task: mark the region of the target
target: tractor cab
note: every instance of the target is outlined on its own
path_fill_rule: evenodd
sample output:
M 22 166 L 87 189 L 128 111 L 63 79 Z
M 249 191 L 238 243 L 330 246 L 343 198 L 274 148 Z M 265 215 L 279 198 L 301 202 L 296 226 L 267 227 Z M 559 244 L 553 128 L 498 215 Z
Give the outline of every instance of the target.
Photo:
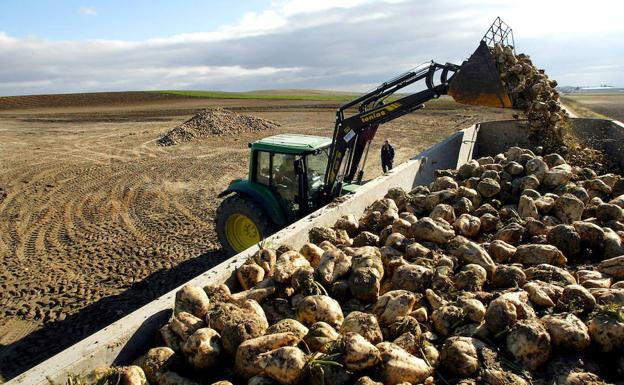
M 248 179 L 235 179 L 219 197 L 230 196 L 222 202 L 217 212 L 217 232 L 221 242 L 230 253 L 238 253 L 266 238 L 278 229 L 315 210 L 321 206 L 321 197 L 330 148 L 332 140 L 326 137 L 296 134 L 280 134 L 261 139 L 249 144 L 250 149 L 249 170 Z
M 288 220 L 293 220 L 303 216 L 317 208 L 323 184 L 329 154 L 330 138 L 297 134 L 281 134 L 261 139 L 250 144 L 251 152 L 249 176 L 248 180 L 253 183 L 257 183 L 266 187 L 274 193 Z

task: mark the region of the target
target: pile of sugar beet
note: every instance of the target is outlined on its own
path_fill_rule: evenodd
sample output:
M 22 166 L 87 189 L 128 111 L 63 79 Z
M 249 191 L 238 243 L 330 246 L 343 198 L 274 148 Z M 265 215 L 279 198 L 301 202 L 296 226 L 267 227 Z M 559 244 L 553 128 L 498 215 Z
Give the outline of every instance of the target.
M 614 174 L 598 175 L 590 169 L 570 166 L 558 153 L 540 154 L 513 146 L 506 153 L 470 161 L 456 170 L 437 170 L 434 182 L 407 192 L 395 187 L 365 210 L 359 221 L 352 214 L 338 220 L 333 227 L 314 227 L 309 233 L 309 242 L 297 251 L 285 246 L 273 249 L 265 245 L 236 270 L 238 290 L 222 285 L 200 287 L 187 285 L 176 294 L 174 316 L 160 331 L 160 346 L 151 349 L 131 366 L 108 370 L 124 384 L 281 384 L 493 384 L 624 384 L 624 178 Z
M 555 89 L 558 81 L 550 79 L 543 69 L 538 69 L 532 62 L 529 56 L 523 53 L 516 55 L 512 46 L 504 46 L 496 43 L 491 49 L 499 70 L 502 84 L 508 91 L 515 108 L 523 110 L 527 118 L 530 135 L 546 136 L 551 135 L 555 141 L 559 142 L 563 141 L 563 132 L 560 124 L 565 120 L 567 113 L 559 103 L 559 92 Z
M 507 89 L 514 108 L 522 111 L 526 120 L 526 126 L 528 137 L 535 146 L 541 146 L 550 152 L 556 152 L 577 165 L 587 165 L 599 171 L 622 171 L 619 167 L 600 151 L 593 148 L 574 135 L 568 120 L 569 114 L 561 105 L 559 92 L 555 89 L 558 84 L 556 80 L 550 79 L 543 69 L 536 68 L 529 55 L 523 53 L 515 54 L 514 47 L 496 44 L 490 49 L 500 73 L 501 84 Z M 516 113 L 515 118 L 521 117 Z

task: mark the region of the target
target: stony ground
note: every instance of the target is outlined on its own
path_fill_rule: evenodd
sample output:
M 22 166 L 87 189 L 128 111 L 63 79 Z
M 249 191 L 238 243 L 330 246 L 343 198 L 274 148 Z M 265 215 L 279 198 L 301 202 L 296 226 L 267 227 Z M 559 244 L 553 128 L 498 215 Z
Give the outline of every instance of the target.
M 332 102 L 281 100 L 224 100 L 154 96 L 139 93 L 66 96 L 52 97 L 0 98 L 0 301 L 0 378 L 10 378 L 220 262 L 225 257 L 219 249 L 213 227 L 214 212 L 220 201 L 216 196 L 234 178 L 244 176 L 247 170 L 248 143 L 267 135 L 288 132 L 331 135 L 336 104 Z M 424 109 L 386 125 L 379 130 L 366 171 L 367 178 L 380 175 L 379 147 L 384 138 L 389 138 L 397 148 L 397 163 L 402 162 L 457 130 L 479 121 L 511 118 L 511 111 L 464 107 L 445 99 L 430 104 Z M 168 147 L 158 146 L 156 140 L 167 130 L 181 123 L 203 108 L 217 106 L 279 122 L 281 126 L 273 130 L 201 139 Z

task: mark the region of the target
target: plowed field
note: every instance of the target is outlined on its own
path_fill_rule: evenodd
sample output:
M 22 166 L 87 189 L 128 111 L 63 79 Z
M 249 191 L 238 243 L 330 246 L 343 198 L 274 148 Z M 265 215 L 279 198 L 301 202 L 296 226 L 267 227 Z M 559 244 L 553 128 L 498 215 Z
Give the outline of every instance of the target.
M 575 94 L 564 94 L 563 99 L 572 109 L 580 115 L 586 117 L 608 118 L 617 120 L 624 121 L 624 93 L 599 94 L 587 93 L 579 93 Z
M 219 100 L 141 93 L 116 93 L 13 98 L 0 98 L 0 324 L 0 377 L 10 378 L 223 260 L 213 227 L 213 217 L 220 200 L 217 196 L 233 178 L 244 176 L 247 169 L 248 143 L 263 136 L 286 132 L 332 135 L 336 102 L 273 100 Z M 457 130 L 479 121 L 510 118 L 512 112 L 463 106 L 444 99 L 429 104 L 425 109 L 381 127 L 375 141 L 366 171 L 369 178 L 380 174 L 379 146 L 386 137 L 396 146 L 398 164 Z M 156 141 L 162 133 L 187 119 L 200 109 L 209 106 L 221 106 L 279 122 L 282 126 L 274 130 L 203 139 L 168 147 L 157 146 Z

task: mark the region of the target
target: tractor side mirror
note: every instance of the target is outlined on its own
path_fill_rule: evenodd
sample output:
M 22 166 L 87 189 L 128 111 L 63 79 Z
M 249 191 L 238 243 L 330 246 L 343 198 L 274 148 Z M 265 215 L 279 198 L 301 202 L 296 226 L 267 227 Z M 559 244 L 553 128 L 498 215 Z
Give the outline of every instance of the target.
M 294 167 L 296 175 L 300 175 L 304 174 L 304 164 L 303 159 L 298 159 L 294 161 Z

